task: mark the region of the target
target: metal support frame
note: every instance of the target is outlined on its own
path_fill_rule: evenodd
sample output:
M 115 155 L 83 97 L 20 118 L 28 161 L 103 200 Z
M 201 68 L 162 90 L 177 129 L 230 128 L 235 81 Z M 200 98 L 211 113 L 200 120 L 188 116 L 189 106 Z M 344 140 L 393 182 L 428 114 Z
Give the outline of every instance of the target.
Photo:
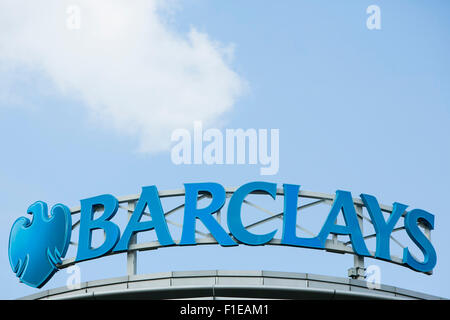
M 344 254 L 346 253 L 354 255 L 353 267 L 348 270 L 348 276 L 354 279 L 365 280 L 365 258 L 357 255 L 352 248 L 350 241 L 339 241 L 337 235 L 332 235 L 331 238 L 326 240 L 325 247 L 326 251 Z M 126 252 L 127 258 L 127 275 L 137 275 L 137 252 L 157 249 L 163 247 L 158 241 L 153 241 L 142 243 L 137 243 L 136 234 L 130 240 L 129 250 Z M 335 195 L 300 190 L 298 197 L 307 202 L 297 207 L 297 211 L 302 210 L 322 204 L 332 205 Z M 254 208 L 268 215 L 260 220 L 246 226 L 248 230 L 274 219 L 283 219 L 283 212 L 274 213 L 248 200 L 244 200 L 244 204 Z M 128 218 L 134 212 L 136 202 L 141 195 L 137 194 L 118 198 L 120 208 L 128 211 Z M 371 220 L 363 214 L 364 203 L 358 198 L 354 198 L 353 200 L 362 232 L 363 230 L 363 221 L 365 220 L 372 224 Z M 196 230 L 196 245 L 213 244 L 217 244 L 217 242 L 211 234 Z M 182 224 L 166 218 L 178 212 L 183 211 L 185 205 L 184 203 L 165 212 L 165 215 L 167 223 L 181 228 Z M 159 192 L 160 198 L 185 197 L 185 190 L 162 191 Z M 62 261 L 58 268 L 64 268 L 69 266 L 75 264 L 75 256 Z M 316 237 L 316 234 L 297 223 L 296 228 L 304 232 L 312 237 Z M 392 263 L 404 266 L 402 258 L 392 255 L 391 257 Z M 392 206 L 380 204 L 380 208 L 383 212 L 392 213 Z M 225 188 L 227 200 L 230 198 L 237 188 Z M 281 245 L 281 239 L 273 238 L 267 245 Z M 219 224 L 223 225 L 222 213 L 219 211 L 215 215 Z M 81 207 L 71 208 L 72 217 L 80 213 Z M 406 247 L 391 234 L 391 240 L 402 248 Z M 284 196 L 284 189 L 278 188 L 276 192 L 277 196 Z M 423 224 L 425 235 L 430 238 L 430 230 Z M 210 196 L 206 194 L 202 194 L 196 199 L 199 201 Z M 376 234 L 363 235 L 364 239 L 374 238 Z M 73 223 L 72 229 L 79 227 L 79 220 Z M 397 232 L 404 229 L 404 226 L 393 229 L 393 233 Z M 70 246 L 77 246 L 77 242 L 71 241 Z M 375 252 L 369 250 L 371 256 L 375 256 Z M 265 194 L 257 191 L 252 194 Z M 401 215 L 404 218 L 406 212 Z M 432 272 L 428 272 L 425 274 L 432 274 Z M 149 215 L 149 213 L 144 213 L 144 215 Z M 180 240 L 175 240 L 176 244 Z M 126 203 L 127 207 L 122 205 Z
M 127 273 L 129 276 L 138 274 L 137 273 L 137 252 L 136 250 L 134 251 L 128 251 L 127 254 Z M 132 214 L 134 211 L 136 203 L 135 201 L 129 201 L 128 204 L 128 214 L 130 220 Z M 133 245 L 137 243 L 137 234 L 134 234 L 130 239 L 130 245 Z
M 354 266 L 348 270 L 348 276 L 353 279 L 361 280 L 365 280 L 366 277 L 365 272 L 366 271 L 364 261 L 364 256 L 354 255 L 353 259 L 354 261 Z M 355 207 L 358 217 L 357 217 L 359 225 L 361 232 L 363 232 L 363 206 L 359 205 L 355 205 Z

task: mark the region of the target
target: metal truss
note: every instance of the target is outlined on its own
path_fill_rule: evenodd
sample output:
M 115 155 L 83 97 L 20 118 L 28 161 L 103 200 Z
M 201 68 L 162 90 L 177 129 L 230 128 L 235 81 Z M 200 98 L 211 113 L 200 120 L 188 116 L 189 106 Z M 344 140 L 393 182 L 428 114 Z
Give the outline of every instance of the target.
M 339 240 L 337 235 L 332 234 L 326 241 L 324 250 L 335 253 L 344 254 L 354 254 L 354 266 L 348 270 L 348 276 L 355 279 L 365 279 L 364 257 L 358 256 L 354 251 L 350 241 L 343 241 Z M 127 256 L 127 271 L 128 275 L 135 275 L 137 272 L 137 252 L 157 249 L 163 247 L 157 240 L 143 243 L 137 243 L 136 234 L 131 238 Z M 300 204 L 297 208 L 297 212 L 306 210 L 313 207 L 323 204 L 331 206 L 336 195 L 301 190 L 298 195 Z M 256 227 L 277 219 L 283 220 L 283 212 L 273 212 L 251 201 L 245 200 L 242 202 L 247 206 L 251 207 L 265 214 L 265 217 L 258 221 L 247 225 L 245 229 L 250 230 Z M 118 198 L 119 204 L 119 212 L 124 211 L 130 216 L 133 212 L 140 195 L 138 194 Z M 353 202 L 358 216 L 358 220 L 362 231 L 363 223 L 365 221 L 373 225 L 373 223 L 369 217 L 364 214 L 364 203 L 358 198 L 353 198 Z M 196 228 L 196 245 L 204 245 L 219 244 L 216 240 L 210 233 L 201 231 Z M 185 204 L 183 203 L 165 212 L 165 217 L 168 224 L 181 229 L 183 224 L 173 220 L 172 216 L 179 212 L 183 212 Z M 183 188 L 178 190 L 164 191 L 160 191 L 159 194 L 161 201 L 166 198 L 185 197 L 185 192 Z M 391 235 L 391 241 L 402 248 L 406 247 L 393 235 L 404 229 L 403 225 L 394 229 Z M 75 256 L 62 261 L 58 268 L 65 268 L 75 264 Z M 297 218 L 297 229 L 312 237 L 318 236 L 317 234 L 300 225 Z M 391 263 L 404 266 L 402 258 L 397 256 L 391 255 Z M 70 208 L 73 219 L 80 216 L 81 207 Z M 226 192 L 226 198 L 229 199 L 238 188 L 235 187 L 231 188 L 225 188 Z M 380 209 L 385 212 L 391 215 L 393 208 L 390 206 L 380 204 Z M 265 245 L 283 245 L 280 238 L 274 238 Z M 214 214 L 217 221 L 226 230 L 222 222 L 221 211 Z M 425 234 L 430 240 L 430 231 L 425 224 L 420 226 L 424 229 Z M 198 196 L 197 202 L 206 198 L 210 198 L 210 194 L 202 194 Z M 79 219 L 72 224 L 72 231 L 76 230 L 79 226 L 80 220 Z M 276 196 L 284 196 L 284 190 L 281 188 L 277 188 Z M 377 237 L 375 233 L 364 235 L 364 239 L 369 239 Z M 71 241 L 70 246 L 77 247 L 78 243 Z M 370 254 L 374 257 L 376 253 L 369 249 Z M 253 192 L 252 194 L 267 194 L 260 192 Z M 145 212 L 144 215 L 150 216 L 149 212 Z M 406 215 L 406 211 L 402 215 L 402 219 Z M 180 240 L 174 240 L 177 245 Z M 242 211 L 246 210 L 243 204 Z M 427 272 L 428 275 L 433 272 Z M 113 252 L 109 254 L 117 254 Z

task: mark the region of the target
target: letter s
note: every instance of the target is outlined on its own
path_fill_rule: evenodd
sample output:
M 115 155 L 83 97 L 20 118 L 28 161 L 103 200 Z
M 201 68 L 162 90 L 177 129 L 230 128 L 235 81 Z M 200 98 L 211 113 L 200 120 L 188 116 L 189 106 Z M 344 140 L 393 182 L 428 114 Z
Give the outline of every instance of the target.
M 424 256 L 424 262 L 419 262 L 412 256 L 407 247 L 403 249 L 403 263 L 415 270 L 422 272 L 428 272 L 432 270 L 436 264 L 437 259 L 435 250 L 429 239 L 421 231 L 418 226 L 418 222 L 423 224 L 432 231 L 434 228 L 434 215 L 423 210 L 419 209 L 414 209 L 406 214 L 404 221 L 405 228 L 407 233 L 412 240 L 421 250 Z

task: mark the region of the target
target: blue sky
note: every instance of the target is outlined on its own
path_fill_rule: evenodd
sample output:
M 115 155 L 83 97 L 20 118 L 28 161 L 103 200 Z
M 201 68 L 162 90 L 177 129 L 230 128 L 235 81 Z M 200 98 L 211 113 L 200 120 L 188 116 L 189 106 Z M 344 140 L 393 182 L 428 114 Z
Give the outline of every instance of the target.
M 57 5 L 52 0 L 42 9 L 43 19 L 35 18 L 34 34 L 19 26 L 28 8 L 20 2 L 5 2 L 8 10 L 19 19 L 15 24 L 0 13 L 0 130 L 2 153 L 0 160 L 0 189 L 2 196 L 0 269 L 2 276 L 1 299 L 17 298 L 37 291 L 18 283 L 8 264 L 7 246 L 10 226 L 35 200 L 44 200 L 50 205 L 60 202 L 72 207 L 79 205 L 79 199 L 105 193 L 119 196 L 139 193 L 142 186 L 155 185 L 161 190 L 182 188 L 183 183 L 213 181 L 230 187 L 257 180 L 300 184 L 304 190 L 333 193 L 338 189 L 351 191 L 354 197 L 362 193 L 374 194 L 381 203 L 390 204 L 396 201 L 432 212 L 436 218 L 432 239 L 438 254 L 438 261 L 432 277 L 370 258 L 366 263 L 381 266 L 383 283 L 450 298 L 450 257 L 448 253 L 450 218 L 448 214 L 450 111 L 450 26 L 448 1 L 243 1 L 218 1 L 194 0 L 168 2 L 167 7 L 139 19 L 161 19 L 160 24 L 146 26 L 163 29 L 147 44 L 147 33 L 140 34 L 139 24 L 130 27 L 126 17 L 133 16 L 142 2 L 128 11 L 123 1 L 110 20 L 114 32 L 97 35 L 104 47 L 92 48 L 89 40 L 99 8 L 79 0 Z M 277 270 L 315 273 L 345 277 L 354 257 L 303 249 L 276 247 L 255 247 L 221 248 L 217 246 L 169 248 L 145 254 L 139 270 L 144 273 L 174 270 L 217 269 Z M 175 166 L 170 159 L 170 149 L 162 141 L 176 127 L 193 128 L 189 113 L 202 118 L 211 128 L 278 128 L 280 132 L 280 169 L 275 176 L 260 176 L 258 165 Z M 125 256 L 119 255 L 81 264 L 82 281 L 125 275 Z M 81 28 L 78 34 L 65 30 L 65 6 L 76 3 L 81 9 Z M 381 8 L 381 30 L 368 30 L 366 8 L 374 3 Z M 62 34 L 48 34 L 44 14 L 52 14 L 50 21 L 60 23 L 67 43 L 56 42 Z M 198 82 L 176 71 L 179 60 L 198 69 Z M 158 87 L 162 95 L 151 95 L 141 83 L 163 83 L 166 75 L 172 85 Z M 68 275 L 63 269 L 44 288 L 63 286 Z M 142 49 L 143 54 L 135 56 L 122 48 L 115 38 Z M 152 64 L 152 54 L 161 50 L 164 63 Z M 168 113 L 156 114 L 155 108 L 161 104 Z M 193 94 L 186 97 L 179 101 L 175 97 L 187 91 Z M 157 46 L 156 39 L 167 40 L 167 46 Z

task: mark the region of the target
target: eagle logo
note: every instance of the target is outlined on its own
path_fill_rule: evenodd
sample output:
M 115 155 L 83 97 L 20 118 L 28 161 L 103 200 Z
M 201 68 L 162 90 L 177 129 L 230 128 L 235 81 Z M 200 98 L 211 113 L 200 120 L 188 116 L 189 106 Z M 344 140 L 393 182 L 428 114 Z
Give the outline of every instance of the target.
M 65 205 L 57 204 L 52 207 L 50 217 L 48 214 L 48 208 L 46 202 L 38 201 L 28 207 L 27 213 L 32 215 L 32 220 L 25 217 L 18 218 L 14 223 L 11 229 L 9 240 L 8 251 L 10 266 L 20 281 L 30 286 L 37 288 L 43 287 L 58 269 L 57 265 L 61 263 L 62 259 L 65 255 L 69 246 L 72 227 L 72 223 L 70 210 Z

